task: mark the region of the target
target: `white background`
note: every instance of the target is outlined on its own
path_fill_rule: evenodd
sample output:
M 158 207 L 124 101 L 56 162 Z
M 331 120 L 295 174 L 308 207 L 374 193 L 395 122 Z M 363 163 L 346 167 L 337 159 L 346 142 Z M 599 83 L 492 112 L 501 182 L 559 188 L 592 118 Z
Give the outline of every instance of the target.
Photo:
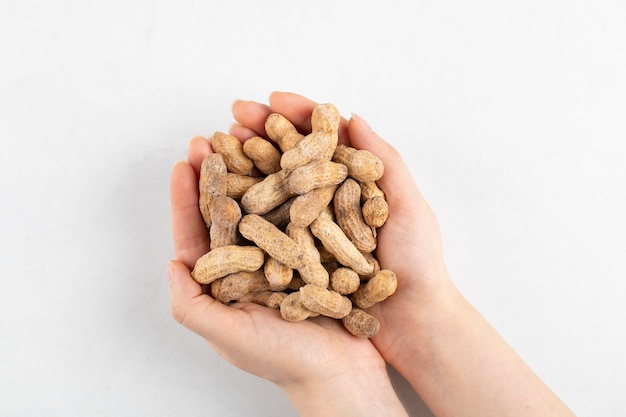
M 0 416 L 292 416 L 296 413 L 278 387 L 233 367 L 171 318 L 165 264 L 173 256 L 167 186 L 172 163 L 185 157 L 189 137 L 230 128 L 230 104 L 237 98 L 265 101 L 272 90 L 296 91 L 318 101 L 335 103 L 346 117 L 357 112 L 401 152 L 441 222 L 448 264 L 455 283 L 530 365 L 579 416 L 624 416 L 626 377 L 626 150 L 626 7 L 622 1 L 355 1 L 275 2 L 235 1 L 37 1 L 1 0 L 0 11 Z M 429 415 L 397 376 L 393 377 L 412 415 Z

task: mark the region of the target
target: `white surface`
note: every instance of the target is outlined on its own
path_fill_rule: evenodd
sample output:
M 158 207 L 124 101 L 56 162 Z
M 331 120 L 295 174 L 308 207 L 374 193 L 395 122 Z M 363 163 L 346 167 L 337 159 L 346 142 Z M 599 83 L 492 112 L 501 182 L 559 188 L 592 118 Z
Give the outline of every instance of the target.
M 268 383 L 238 370 L 216 356 L 204 342 L 171 320 L 164 266 L 172 255 L 168 195 L 170 165 L 185 156 L 189 137 L 230 127 L 229 105 L 235 98 L 265 100 L 272 90 L 296 91 L 319 101 L 335 102 L 345 116 L 357 112 L 402 152 L 441 221 L 449 268 L 457 285 L 534 369 L 579 416 L 624 416 L 626 284 L 626 126 L 625 6 L 622 1 L 426 2 L 366 2 L 142 1 L 5 1 L 0 2 L 0 280 L 0 416 L 271 416 L 296 414 L 280 390 Z M 405 388 L 400 389 L 411 411 L 422 409 Z

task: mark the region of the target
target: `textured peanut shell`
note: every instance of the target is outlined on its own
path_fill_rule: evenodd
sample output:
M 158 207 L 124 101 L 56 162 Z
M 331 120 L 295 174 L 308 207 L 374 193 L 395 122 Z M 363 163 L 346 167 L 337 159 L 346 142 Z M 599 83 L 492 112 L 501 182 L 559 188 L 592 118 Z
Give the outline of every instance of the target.
M 253 303 L 276 309 L 280 308 L 281 303 L 288 294 L 284 292 L 268 291 L 253 291 L 244 294 L 236 300 L 239 302 L 246 302 Z
M 207 227 L 210 227 L 212 223 L 210 213 L 211 201 L 215 196 L 226 195 L 227 189 L 227 170 L 222 154 L 211 153 L 205 157 L 201 165 L 199 184 L 199 207 L 203 218 Z
M 359 287 L 361 283 L 360 277 L 355 271 L 350 268 L 345 267 L 341 267 L 334 270 L 330 275 L 329 281 L 331 290 L 343 295 L 348 295 L 354 293 Z
M 263 138 L 257 136 L 246 140 L 243 144 L 243 150 L 246 155 L 253 160 L 255 166 L 263 173 L 267 175 L 277 172 L 281 169 L 280 163 L 281 159 L 281 152 L 273 146 L 271 142 Z
M 308 227 L 299 228 L 290 223 L 287 227 L 286 231 L 288 236 L 301 246 L 304 252 L 305 265 L 297 270 L 305 283 L 325 288 L 329 286 L 329 275 L 327 270 L 320 264 L 320 255 L 315 245 L 314 237 Z
M 232 198 L 225 196 L 215 196 L 212 201 L 210 210 L 212 222 L 209 233 L 210 239 L 210 248 L 214 249 L 218 247 L 238 244 L 238 224 L 242 216 L 241 210 L 237 202 Z
M 358 337 L 367 338 L 374 337 L 380 331 L 380 322 L 372 315 L 358 308 L 353 308 L 350 314 L 341 319 L 345 328 L 352 334 Z
M 293 269 L 282 263 L 274 258 L 270 257 L 265 261 L 264 270 L 265 276 L 270 285 L 270 289 L 274 291 L 282 291 L 288 288 L 293 276 Z
M 239 299 L 246 294 L 252 292 L 269 290 L 269 285 L 265 278 L 264 273 L 260 270 L 254 271 L 243 271 L 230 274 L 220 279 L 216 280 L 211 283 L 211 293 L 214 298 L 223 303 L 228 303 Z
M 240 202 L 241 206 L 246 213 L 257 214 L 265 214 L 285 202 L 294 195 L 286 186 L 286 182 L 289 176 L 288 171 L 282 170 L 276 173 L 268 175 L 261 181 L 251 186 L 242 197 Z
M 198 259 L 191 274 L 196 281 L 202 284 L 207 284 L 217 279 L 224 277 L 229 274 L 242 271 L 256 271 L 264 264 L 264 253 L 260 248 L 252 246 L 243 246 L 229 245 L 216 248 L 207 253 Z
M 363 252 L 372 252 L 376 247 L 377 243 L 371 228 L 364 221 L 360 203 L 361 195 L 361 187 L 353 178 L 347 178 L 337 190 L 334 197 L 334 210 L 337 224 L 339 225 L 346 235 L 359 250 Z
M 265 130 L 268 137 L 273 141 L 279 145 L 280 149 L 284 152 L 294 147 L 304 136 L 300 134 L 291 122 L 281 114 L 277 113 L 273 113 L 268 116 L 265 123 Z
M 322 315 L 337 319 L 341 319 L 350 313 L 352 306 L 350 299 L 336 292 L 320 287 L 312 285 L 306 285 L 299 289 L 300 295 L 300 300 L 307 309 L 318 313 Z
M 328 137 L 329 143 L 322 157 L 325 160 L 331 160 L 338 142 L 338 134 L 340 119 L 340 114 L 338 109 L 332 103 L 323 103 L 315 106 L 312 112 L 311 119 L 312 132 L 322 132 Z
M 284 264 L 294 269 L 299 269 L 305 265 L 305 256 L 304 252 L 300 246 L 274 225 L 260 216 L 253 214 L 248 214 L 243 217 L 239 224 L 239 231 L 245 238 L 252 241 L 269 255 Z
M 379 196 L 376 196 L 369 199 L 364 202 L 361 210 L 364 221 L 368 226 L 375 228 L 382 227 L 388 219 L 389 211 L 388 204 L 384 198 Z
M 345 165 L 329 161 L 321 161 L 319 162 L 314 162 L 296 169 L 292 171 L 287 180 L 287 188 L 291 193 L 300 195 L 308 192 L 314 189 L 341 183 L 348 176 L 348 170 Z
M 360 275 L 368 275 L 373 271 L 373 267 L 362 254 L 346 236 L 342 230 L 337 224 L 326 218 L 322 217 L 318 217 L 310 226 L 312 232 L 322 243 L 327 250 L 332 253 L 335 257 L 342 265 L 350 267 Z
M 341 144 L 336 147 L 332 160 L 335 162 L 343 164 L 347 166 L 349 172 L 349 176 L 361 182 L 369 182 L 378 180 L 382 177 L 384 170 L 382 160 L 368 150 L 360 150 Z
M 247 157 L 243 151 L 243 146 L 241 142 L 237 137 L 218 131 L 214 133 L 211 143 L 215 152 L 223 155 L 227 167 L 230 172 L 236 173 L 242 175 L 246 175 L 250 173 L 255 163 L 251 159 Z
M 226 175 L 227 185 L 226 195 L 234 199 L 240 199 L 250 187 L 257 183 L 262 181 L 264 177 L 254 177 L 246 175 L 242 175 L 228 172 Z
M 352 295 L 352 299 L 355 305 L 360 308 L 369 308 L 375 304 L 383 301 L 394 293 L 397 288 L 397 278 L 394 272 L 390 270 L 382 270 L 368 281 L 360 286 L 358 290 Z
M 295 197 L 289 213 L 290 220 L 293 225 L 297 227 L 306 227 L 310 225 L 328 205 L 332 200 L 338 185 L 334 184 L 326 187 L 317 188 L 299 196 Z
M 308 318 L 317 316 L 320 313 L 313 312 L 306 308 L 301 301 L 301 294 L 299 291 L 295 291 L 283 299 L 280 305 L 280 312 L 283 319 L 292 322 L 297 322 L 302 321 Z
M 282 169 L 293 170 L 297 168 L 322 159 L 328 152 L 328 150 L 331 145 L 331 136 L 323 132 L 314 132 L 306 136 L 291 149 L 283 153 L 280 159 L 280 165 Z

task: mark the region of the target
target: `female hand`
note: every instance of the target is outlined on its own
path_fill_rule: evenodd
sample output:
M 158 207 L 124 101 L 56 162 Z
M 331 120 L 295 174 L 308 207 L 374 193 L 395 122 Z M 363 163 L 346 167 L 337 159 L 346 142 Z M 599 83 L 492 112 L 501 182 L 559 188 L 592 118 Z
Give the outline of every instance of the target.
M 277 310 L 249 303 L 238 303 L 228 306 L 213 299 L 206 290 L 191 277 L 190 272 L 197 259 L 209 250 L 208 234 L 198 207 L 198 178 L 201 161 L 211 151 L 210 140 L 195 137 L 189 144 L 188 162 L 179 162 L 174 166 L 171 177 L 171 199 L 173 234 L 176 260 L 170 262 L 168 266 L 173 317 L 182 324 L 204 338 L 217 353 L 239 368 L 275 383 L 283 389 L 301 415 L 361 415 L 365 412 L 380 415 L 403 415 L 404 411 L 392 388 L 386 372 L 386 363 L 370 341 L 352 336 L 336 320 L 320 317 L 296 323 L 286 322 Z

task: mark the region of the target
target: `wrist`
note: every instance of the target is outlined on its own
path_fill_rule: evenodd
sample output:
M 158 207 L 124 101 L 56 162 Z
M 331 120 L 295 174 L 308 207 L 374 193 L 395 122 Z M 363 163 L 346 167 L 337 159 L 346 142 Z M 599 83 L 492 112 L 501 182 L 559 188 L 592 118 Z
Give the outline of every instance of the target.
M 403 416 L 407 415 L 391 384 L 386 368 L 385 363 L 381 361 L 382 365 L 340 373 L 323 380 L 311 380 L 285 385 L 279 385 L 285 393 L 301 417 L 311 417 L 337 415 L 348 417 L 377 416 Z

